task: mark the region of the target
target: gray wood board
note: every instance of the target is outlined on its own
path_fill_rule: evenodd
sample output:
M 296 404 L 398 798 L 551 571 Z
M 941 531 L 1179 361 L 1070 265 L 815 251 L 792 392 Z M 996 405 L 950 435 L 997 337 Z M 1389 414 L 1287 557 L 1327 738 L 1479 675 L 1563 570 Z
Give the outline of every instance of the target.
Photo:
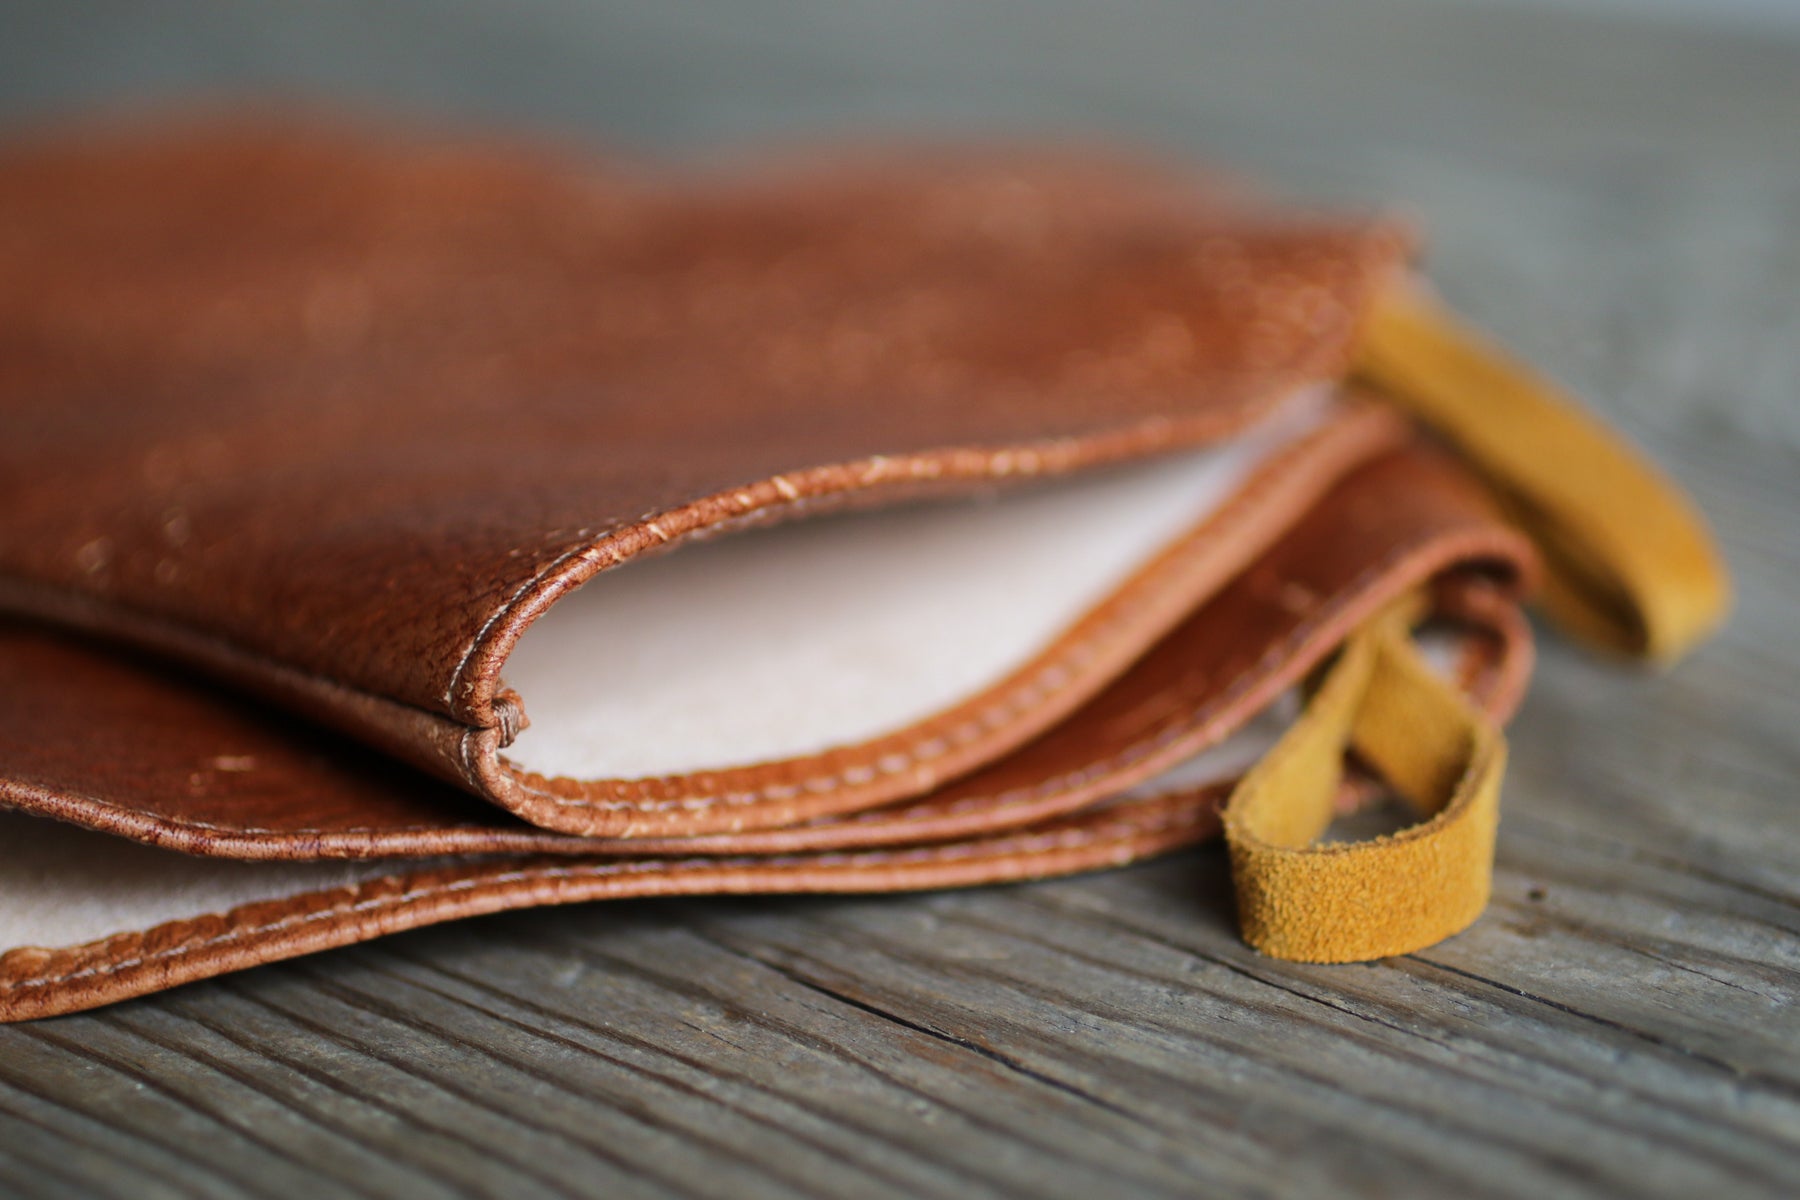
M 1800 1192 L 1800 833 L 1791 806 L 1800 764 L 1800 403 L 1800 42 L 1665 25 L 1425 0 L 1243 4 L 790 0 L 753 4 L 409 3 L 238 8 L 183 4 L 8 4 L 0 23 L 0 122 L 18 126 L 101 104 L 254 93 L 297 95 L 673 153 L 866 128 L 1088 134 L 1227 159 L 1320 199 L 1406 202 L 1432 230 L 1432 273 L 1454 300 L 1643 440 L 1695 491 L 1718 525 L 1741 584 L 1740 610 L 1726 635 L 1669 675 L 1622 672 L 1546 639 L 1541 674 L 1516 728 L 1494 906 L 1475 929 L 1427 952 L 1372 965 L 1318 969 L 1263 960 L 1236 941 L 1217 850 L 1063 882 L 911 897 L 615 904 L 487 918 L 270 968 L 77 1017 L 0 1030 L 0 1191 L 29 1195 L 1052 1196 L 1234 1194 L 1777 1196 Z

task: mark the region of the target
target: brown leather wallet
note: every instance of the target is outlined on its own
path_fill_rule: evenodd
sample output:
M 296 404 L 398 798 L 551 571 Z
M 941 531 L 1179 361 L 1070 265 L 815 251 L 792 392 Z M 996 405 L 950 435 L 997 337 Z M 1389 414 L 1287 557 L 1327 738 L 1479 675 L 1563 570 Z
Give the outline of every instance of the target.
M 1399 603 L 1437 632 L 1438 669 L 1493 722 L 1511 713 L 1530 666 L 1520 607 L 1537 555 L 1493 497 L 1513 498 L 1487 455 L 1429 445 L 1379 374 L 1355 371 L 1377 299 L 1407 285 L 1409 238 L 1391 223 L 1301 215 L 1191 176 L 1097 155 L 922 151 L 684 174 L 582 164 L 545 150 L 305 127 L 196 125 L 62 134 L 0 150 L 0 561 L 0 775 L 0 950 L 0 1019 L 84 1008 L 241 967 L 471 913 L 624 895 L 924 888 L 1037 877 L 1121 863 L 1213 836 L 1228 787 L 1290 718 L 1295 696 L 1355 631 Z M 1340 809 L 1371 793 L 1367 776 L 1333 790 Z

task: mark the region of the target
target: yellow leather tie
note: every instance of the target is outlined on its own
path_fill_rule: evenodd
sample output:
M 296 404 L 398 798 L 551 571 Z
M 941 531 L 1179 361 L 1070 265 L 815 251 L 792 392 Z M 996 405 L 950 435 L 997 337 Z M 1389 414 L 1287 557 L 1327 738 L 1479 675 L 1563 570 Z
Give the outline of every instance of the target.
M 1516 524 L 1535 540 L 1546 566 L 1542 605 L 1557 622 L 1582 640 L 1617 652 L 1667 662 L 1679 656 L 1721 623 L 1729 607 L 1728 578 L 1706 525 L 1685 496 L 1616 434 L 1545 382 L 1460 325 L 1420 288 L 1402 285 L 1379 297 L 1365 323 L 1354 373 L 1450 441 L 1491 485 Z
M 1349 640 L 1295 724 L 1235 789 L 1224 818 L 1243 937 L 1255 947 L 1276 957 L 1311 962 L 1347 962 L 1411 952 L 1462 930 L 1480 914 L 1488 898 L 1506 745 L 1495 726 L 1420 657 L 1410 638 L 1410 618 L 1424 607 L 1416 601 L 1379 616 Z M 1427 819 L 1398 833 L 1369 841 L 1315 844 L 1332 819 L 1346 753 L 1352 749 Z
M 1479 916 L 1489 896 L 1505 747 L 1500 732 L 1452 685 L 1434 674 L 1412 645 L 1408 624 L 1424 609 L 1417 600 L 1383 615 L 1350 639 L 1295 725 L 1236 788 L 1223 815 L 1243 935 L 1255 947 L 1275 957 L 1314 962 L 1356 961 L 1419 950 L 1465 928 Z M 1729 606 L 1729 584 L 1712 538 L 1686 498 L 1605 426 L 1458 324 L 1420 289 L 1402 286 L 1379 297 L 1365 325 L 1354 374 L 1442 435 L 1485 477 L 1517 525 L 1533 538 L 1545 563 L 1544 607 L 1570 633 L 1603 648 L 1665 662 L 1683 653 L 1721 622 Z M 1316 844 L 1331 820 L 1346 753 L 1353 750 L 1427 818 L 1400 833 L 1365 842 Z

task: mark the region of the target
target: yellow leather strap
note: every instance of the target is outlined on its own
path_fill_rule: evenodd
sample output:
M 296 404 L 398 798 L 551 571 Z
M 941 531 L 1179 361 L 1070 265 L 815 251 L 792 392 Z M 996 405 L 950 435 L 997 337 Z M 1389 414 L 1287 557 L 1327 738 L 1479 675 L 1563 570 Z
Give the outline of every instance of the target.
M 1363 330 L 1355 373 L 1450 440 L 1494 487 L 1517 524 L 1539 545 L 1546 567 L 1543 602 L 1550 615 L 1580 638 L 1615 651 L 1664 661 L 1677 657 L 1721 622 L 1730 604 L 1726 571 L 1703 521 L 1681 492 L 1609 429 L 1555 389 L 1466 329 L 1417 286 L 1391 288 L 1377 300 Z
M 1416 651 L 1408 630 L 1417 602 L 1385 612 L 1349 640 L 1295 724 L 1236 788 L 1223 815 L 1243 937 L 1270 956 L 1309 962 L 1349 962 L 1416 951 L 1461 930 L 1477 918 L 1488 900 L 1506 746 L 1498 730 L 1453 685 L 1435 674 Z M 1398 833 L 1365 842 L 1315 844 L 1332 819 L 1346 753 L 1352 749 L 1428 819 Z

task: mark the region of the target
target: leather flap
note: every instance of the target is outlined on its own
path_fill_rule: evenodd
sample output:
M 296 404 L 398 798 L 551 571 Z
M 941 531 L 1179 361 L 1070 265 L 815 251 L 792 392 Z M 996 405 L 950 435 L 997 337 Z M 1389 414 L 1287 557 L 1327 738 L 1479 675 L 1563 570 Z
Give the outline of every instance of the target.
M 929 153 L 711 174 L 642 171 L 525 149 L 328 129 L 197 126 L 70 135 L 0 149 L 0 607 L 123 638 L 183 658 L 562 828 L 619 832 L 625 827 L 536 800 L 498 760 L 522 719 L 499 670 L 523 629 L 558 597 L 609 566 L 719 528 L 1025 479 L 1232 436 L 1302 388 L 1340 376 L 1370 293 L 1400 268 L 1406 239 L 1388 224 L 1309 218 L 1234 196 L 1206 181 L 1097 156 Z

